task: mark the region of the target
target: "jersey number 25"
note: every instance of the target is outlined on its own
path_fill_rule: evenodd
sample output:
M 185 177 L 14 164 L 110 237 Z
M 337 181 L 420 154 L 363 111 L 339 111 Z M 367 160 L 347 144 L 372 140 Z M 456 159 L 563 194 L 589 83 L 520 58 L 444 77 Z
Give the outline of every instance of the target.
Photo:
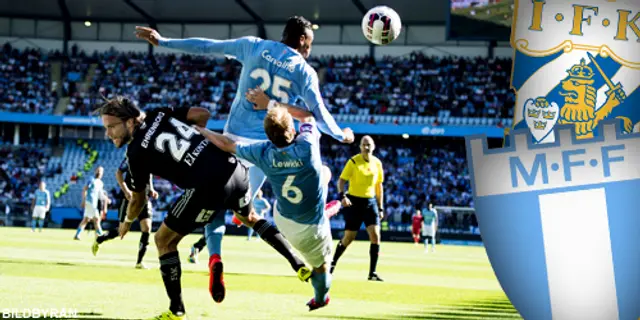
M 289 96 L 287 92 L 282 90 L 282 88 L 290 89 L 291 85 L 291 81 L 277 75 L 274 75 L 273 80 L 273 85 L 269 74 L 267 70 L 262 68 L 257 68 L 250 73 L 250 77 L 254 79 L 262 79 L 262 83 L 260 86 L 263 91 L 267 92 L 271 86 L 271 93 L 274 97 L 278 98 L 281 103 L 289 103 Z

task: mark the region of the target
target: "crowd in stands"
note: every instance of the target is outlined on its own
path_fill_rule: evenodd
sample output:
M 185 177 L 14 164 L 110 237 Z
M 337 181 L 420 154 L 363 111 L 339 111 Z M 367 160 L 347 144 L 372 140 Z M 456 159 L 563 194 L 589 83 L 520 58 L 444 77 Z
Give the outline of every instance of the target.
M 455 117 L 511 118 L 510 113 L 515 102 L 515 94 L 509 90 L 512 59 L 462 58 L 449 57 L 443 58 L 426 56 L 419 52 L 414 52 L 407 57 L 393 58 L 387 57 L 379 61 L 363 57 L 324 57 L 313 61 L 317 69 L 326 70 L 322 92 L 333 113 L 360 114 L 380 114 L 434 116 L 441 116 L 445 114 Z
M 469 175 L 464 154 L 464 144 L 460 140 L 425 138 L 400 139 L 389 136 L 374 136 L 376 147 L 374 154 L 384 163 L 385 177 L 385 219 L 393 224 L 407 224 L 416 209 L 425 209 L 430 201 L 438 206 L 473 207 Z M 0 172 L 4 176 L 0 180 L 0 200 L 22 201 L 23 208 L 28 206 L 40 180 L 44 177 L 50 177 L 63 172 L 61 167 L 48 168 L 47 163 L 51 154 L 51 147 L 41 147 L 26 145 L 15 147 L 7 143 L 0 145 Z M 337 199 L 336 184 L 343 168 L 349 159 L 360 152 L 358 142 L 350 145 L 335 143 L 328 137 L 322 137 L 322 158 L 324 163 L 330 167 L 333 177 L 329 187 L 328 200 Z M 161 212 L 168 210 L 178 197 L 182 194 L 182 190 L 157 176 L 154 180 L 154 188 L 159 194 L 159 198 L 153 201 L 154 209 Z M 452 225 L 470 225 L 474 223 L 472 215 L 462 216 L 442 216 L 452 221 L 443 221 Z M 119 187 L 115 185 L 105 185 L 112 201 L 110 207 L 116 210 L 119 206 Z M 265 198 L 272 203 L 275 199 L 274 193 L 267 180 L 263 188 Z M 52 206 L 56 206 L 55 199 Z
M 33 49 L 20 51 L 12 48 L 8 43 L 2 46 L 0 57 L 0 111 L 22 112 L 29 113 L 51 114 L 57 100 L 57 93 L 54 89 L 55 84 L 50 79 L 50 68 L 49 55 L 45 54 L 38 50 Z M 59 53 L 55 52 L 51 56 L 59 55 Z
M 62 172 L 62 167 L 48 168 L 47 164 L 51 155 L 51 148 L 32 145 L 13 146 L 9 144 L 2 144 L 0 147 L 0 202 L 4 202 L 10 200 L 16 204 L 25 205 L 30 205 L 32 196 L 38 186 L 39 181 L 45 177 L 49 177 Z
M 65 114 L 88 115 L 102 95 L 125 94 L 131 96 L 142 106 L 149 108 L 168 105 L 177 106 L 200 106 L 210 110 L 214 118 L 223 119 L 227 113 L 236 93 L 240 64 L 232 60 L 192 55 L 125 53 L 113 51 L 87 54 L 74 48 L 68 57 L 61 57 L 58 52 L 46 54 L 36 50 L 18 51 L 5 44 L 0 61 L 0 110 L 33 113 L 52 113 L 58 98 L 55 84 L 51 80 L 51 59 L 61 60 L 62 94 L 70 98 Z M 509 87 L 511 59 L 463 58 L 439 58 L 414 53 L 400 58 L 387 57 L 378 61 L 364 57 L 323 57 L 309 59 L 320 75 L 322 93 L 331 112 L 335 114 L 378 114 L 467 117 L 510 118 L 515 98 Z M 426 208 L 429 201 L 441 206 L 473 206 L 469 176 L 464 155 L 463 143 L 424 138 L 400 140 L 396 137 L 375 137 L 377 148 L 375 153 L 385 164 L 385 197 L 386 219 L 391 222 L 406 223 L 417 209 Z M 9 178 L 0 183 L 0 190 L 5 198 L 29 199 L 43 175 L 56 173 L 43 170 L 48 156 L 43 149 L 0 147 L 0 166 Z M 328 199 L 335 199 L 337 180 L 347 160 L 359 152 L 358 143 L 343 145 L 323 138 L 323 161 L 333 170 Z M 156 178 L 155 188 L 161 196 L 153 202 L 156 210 L 166 211 L 182 191 L 166 181 Z M 268 200 L 275 200 L 268 182 L 263 189 Z M 107 186 L 115 199 L 119 191 L 117 186 Z
M 309 61 L 318 71 L 322 84 L 321 89 L 329 110 L 334 114 L 399 115 L 504 118 L 511 118 L 515 97 L 509 86 L 512 59 L 484 58 L 431 57 L 416 52 L 404 57 L 386 57 L 377 61 L 368 57 L 312 57 Z M 86 53 L 73 47 L 69 56 L 62 59 L 62 94 L 70 98 L 65 114 L 88 115 L 101 96 L 109 97 L 115 94 L 131 95 L 142 106 L 149 108 L 160 106 L 200 106 L 210 110 L 214 118 L 220 118 L 228 114 L 231 103 L 235 97 L 241 65 L 236 61 L 212 56 L 157 54 L 150 56 L 144 53 L 122 52 L 113 51 Z M 50 113 L 57 99 L 56 92 L 51 89 L 48 55 L 36 50 L 18 51 L 5 44 L 0 66 L 4 76 L 0 82 L 0 97 L 3 110 L 24 111 L 39 113 Z

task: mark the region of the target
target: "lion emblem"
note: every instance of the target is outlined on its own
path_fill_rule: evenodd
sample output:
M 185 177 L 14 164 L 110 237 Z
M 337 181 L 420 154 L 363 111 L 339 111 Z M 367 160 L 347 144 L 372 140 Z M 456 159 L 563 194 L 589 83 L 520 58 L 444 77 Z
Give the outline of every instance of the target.
M 614 108 L 621 104 L 627 98 L 621 84 L 613 85 L 609 79 L 600 68 L 591 54 L 589 56 L 597 70 L 604 78 L 610 90 L 606 91 L 607 100 L 602 106 L 596 110 L 597 92 L 593 85 L 595 72 L 590 66 L 586 65 L 585 58 L 581 59 L 580 63 L 573 66 L 567 71 L 568 75 L 561 83 L 560 95 L 564 98 L 563 104 L 559 107 L 560 112 L 558 120 L 558 124 L 571 124 L 575 125 L 576 134 L 579 139 L 593 138 L 593 131 L 597 126 L 599 122 L 605 119 L 610 115 Z M 545 108 L 548 106 L 552 106 L 556 103 L 549 103 L 545 97 L 539 97 L 535 99 L 535 106 Z M 624 121 L 624 129 L 626 133 L 631 133 L 633 129 L 633 123 L 628 117 L 616 117 Z

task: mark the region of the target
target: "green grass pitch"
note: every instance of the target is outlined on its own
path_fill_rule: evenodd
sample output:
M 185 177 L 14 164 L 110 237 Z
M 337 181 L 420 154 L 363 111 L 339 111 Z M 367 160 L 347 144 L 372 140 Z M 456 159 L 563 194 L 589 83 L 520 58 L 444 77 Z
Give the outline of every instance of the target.
M 424 247 L 406 243 L 382 243 L 378 271 L 386 282 L 376 283 L 366 281 L 368 269 L 368 243 L 359 241 L 353 243 L 344 254 L 334 274 L 330 306 L 309 313 L 305 303 L 313 296 L 312 286 L 297 279 L 285 260 L 264 242 L 247 241 L 245 237 L 228 236 L 223 239 L 223 257 L 228 295 L 222 304 L 214 303 L 208 292 L 207 252 L 201 253 L 199 265 L 187 263 L 189 247 L 201 235 L 193 234 L 185 238 L 180 245 L 183 295 L 189 319 L 495 319 L 521 319 L 502 291 L 489 264 L 484 248 L 439 245 L 435 254 L 424 254 Z M 134 270 L 139 233 L 131 233 L 123 240 L 117 239 L 103 244 L 97 258 L 92 255 L 90 249 L 95 234 L 84 232 L 81 241 L 72 240 L 75 230 L 46 229 L 41 233 L 33 233 L 27 228 L 4 228 L 0 229 L 0 310 L 10 308 L 77 309 L 79 319 L 147 319 L 168 309 L 168 301 L 158 268 L 157 256 L 153 240 L 144 259 L 150 270 Z

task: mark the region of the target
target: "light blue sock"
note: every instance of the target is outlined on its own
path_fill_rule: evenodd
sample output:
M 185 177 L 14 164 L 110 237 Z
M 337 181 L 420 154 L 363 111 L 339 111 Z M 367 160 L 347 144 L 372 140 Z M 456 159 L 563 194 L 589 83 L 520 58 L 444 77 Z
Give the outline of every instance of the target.
M 32 219 L 31 226 L 32 224 L 32 231 L 35 231 L 36 225 L 36 219 Z
M 266 177 L 262 170 L 258 168 L 255 166 L 251 166 L 249 169 L 249 175 L 251 194 L 251 200 L 253 201 L 257 194 L 257 191 L 261 188 L 264 183 L 266 179 Z
M 79 227 L 78 226 L 77 231 L 75 237 L 78 238 L 79 238 L 80 234 L 82 231 L 83 230 Z
M 41 229 L 42 229 L 44 225 L 44 220 L 42 219 L 41 218 L 38 222 L 40 230 Z
M 313 285 L 315 294 L 314 298 L 316 302 L 323 304 L 328 296 L 328 294 L 331 284 L 331 273 L 318 273 L 314 272 L 311 278 L 312 285 Z
M 217 217 L 210 223 L 205 226 L 205 235 L 207 246 L 209 252 L 209 256 L 216 254 L 221 255 L 221 244 L 223 236 L 226 230 L 225 222 L 224 217 L 224 212 L 217 213 L 222 217 Z

